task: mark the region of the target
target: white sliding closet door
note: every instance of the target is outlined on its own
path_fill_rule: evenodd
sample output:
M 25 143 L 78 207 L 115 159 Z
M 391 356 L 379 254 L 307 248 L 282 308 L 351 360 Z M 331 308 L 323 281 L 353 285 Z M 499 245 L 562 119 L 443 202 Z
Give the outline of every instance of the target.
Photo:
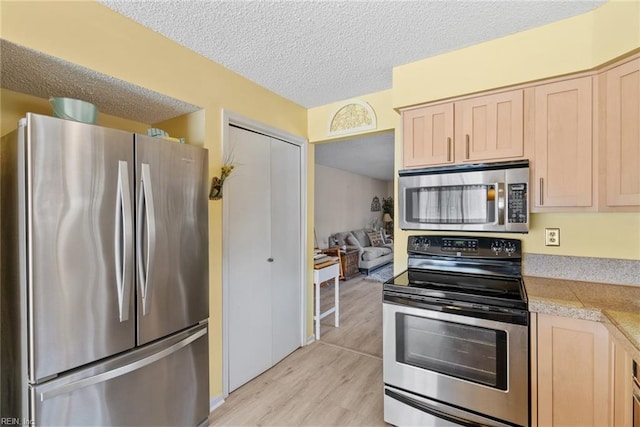
M 301 311 L 300 302 L 300 281 L 302 264 L 300 231 L 301 227 L 300 186 L 300 147 L 272 138 L 271 145 L 271 219 L 271 248 L 273 260 L 271 273 L 272 307 L 273 364 L 275 364 L 300 346 Z
M 226 246 L 229 259 L 228 279 L 229 287 L 228 315 L 229 375 L 229 391 L 234 390 L 270 367 L 272 341 L 271 312 L 270 265 L 269 261 L 271 246 L 270 191 L 270 142 L 262 135 L 232 127 L 230 127 L 230 139 L 233 149 L 233 160 L 236 165 L 232 175 L 225 183 L 223 193 L 224 202 L 228 204 L 228 224 L 222 224 L 229 228 L 227 241 L 223 242 Z
M 228 239 L 223 244 L 227 246 L 228 262 L 228 347 L 229 393 L 274 365 L 300 346 L 301 314 L 300 279 L 301 275 L 300 196 L 300 147 L 257 133 L 231 126 L 229 130 L 229 143 L 236 167 L 224 188 L 224 201 L 228 206 Z

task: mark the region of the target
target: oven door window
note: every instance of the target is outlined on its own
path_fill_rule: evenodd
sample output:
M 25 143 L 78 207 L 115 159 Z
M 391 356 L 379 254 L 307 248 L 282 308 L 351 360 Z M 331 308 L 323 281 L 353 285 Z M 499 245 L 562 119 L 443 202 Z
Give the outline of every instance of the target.
M 462 185 L 456 186 L 421 187 L 408 189 L 406 201 L 406 220 L 412 222 L 438 224 L 485 224 L 495 222 L 496 214 L 496 190 L 495 185 Z
M 409 315 L 396 312 L 396 360 L 401 363 L 458 378 L 502 390 L 507 390 L 507 335 L 505 331 L 491 329 L 464 324 Z

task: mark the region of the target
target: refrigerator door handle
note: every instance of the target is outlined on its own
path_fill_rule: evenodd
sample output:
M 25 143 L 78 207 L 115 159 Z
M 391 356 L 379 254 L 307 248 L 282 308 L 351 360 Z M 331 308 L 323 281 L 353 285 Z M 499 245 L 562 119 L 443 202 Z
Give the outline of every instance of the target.
M 154 203 L 151 182 L 151 177 L 149 164 L 141 163 L 141 188 L 138 205 L 139 219 L 137 223 L 137 245 L 138 275 L 142 300 L 142 306 L 143 316 L 148 315 L 151 302 L 151 289 L 152 281 L 150 275 L 154 268 L 155 249 L 156 239 L 156 227 Z M 146 215 L 145 219 L 147 231 L 147 258 L 145 263 L 143 251 L 143 211 Z
M 41 392 L 39 398 L 41 402 L 63 394 L 67 394 L 82 388 L 104 382 L 124 375 L 142 368 L 166 357 L 186 347 L 203 336 L 207 333 L 208 328 L 204 328 L 181 341 L 178 342 L 165 349 L 127 365 L 93 376 L 75 381 L 47 391 Z
M 133 224 L 131 200 L 130 195 L 128 171 L 128 162 L 120 160 L 118 163 L 118 174 L 116 207 L 115 254 L 116 277 L 119 311 L 119 318 L 120 322 L 128 321 L 132 278 L 130 273 L 132 266 L 132 259 L 133 239 L 132 232 Z

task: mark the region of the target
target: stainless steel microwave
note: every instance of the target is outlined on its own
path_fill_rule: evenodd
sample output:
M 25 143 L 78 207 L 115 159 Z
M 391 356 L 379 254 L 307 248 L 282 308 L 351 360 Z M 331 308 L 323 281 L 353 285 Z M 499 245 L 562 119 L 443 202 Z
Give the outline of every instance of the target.
M 529 229 L 529 161 L 517 161 L 435 167 L 403 170 L 399 171 L 398 200 L 399 204 L 400 228 L 406 230 L 441 230 L 527 233 Z

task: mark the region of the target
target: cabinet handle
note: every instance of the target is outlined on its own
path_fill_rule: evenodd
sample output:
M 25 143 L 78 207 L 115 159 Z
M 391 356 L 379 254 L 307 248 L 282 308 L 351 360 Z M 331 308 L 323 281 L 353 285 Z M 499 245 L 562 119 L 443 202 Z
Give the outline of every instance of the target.
M 451 137 L 447 137 L 447 161 L 451 161 L 451 149 L 452 141 Z
M 465 136 L 466 147 L 465 158 L 468 159 L 469 159 L 470 155 L 470 136 L 471 135 L 467 134 Z
M 541 207 L 544 203 L 543 194 L 543 187 L 544 179 L 542 176 L 539 180 L 540 193 L 539 191 L 540 197 L 539 196 L 540 202 Z

